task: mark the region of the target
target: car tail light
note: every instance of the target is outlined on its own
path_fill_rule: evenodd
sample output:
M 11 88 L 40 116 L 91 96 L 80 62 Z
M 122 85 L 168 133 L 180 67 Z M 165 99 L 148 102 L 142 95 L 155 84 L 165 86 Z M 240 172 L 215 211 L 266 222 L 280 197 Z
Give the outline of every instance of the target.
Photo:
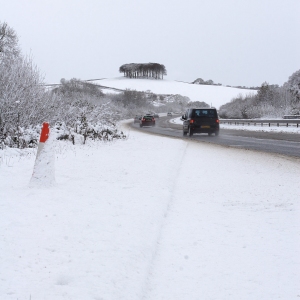
M 145 121 L 144 117 L 142 120 L 143 121 Z
M 218 120 L 217 118 L 216 123 L 219 123 L 219 119 Z
M 192 118 L 190 121 L 191 124 L 195 122 L 194 121 Z

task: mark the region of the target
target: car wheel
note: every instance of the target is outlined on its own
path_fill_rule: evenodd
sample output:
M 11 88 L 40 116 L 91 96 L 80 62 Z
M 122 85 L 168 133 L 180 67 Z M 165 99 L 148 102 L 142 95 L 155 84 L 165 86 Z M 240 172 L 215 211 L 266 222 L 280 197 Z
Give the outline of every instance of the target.
M 140 124 L 140 127 L 142 127 L 144 126 Z
M 192 136 L 193 135 L 193 131 L 192 130 L 190 126 L 188 130 L 189 136 Z
M 186 136 L 187 134 L 187 132 L 183 131 L 183 136 Z
M 215 134 L 215 136 L 218 136 L 219 135 L 219 131 L 216 131 Z

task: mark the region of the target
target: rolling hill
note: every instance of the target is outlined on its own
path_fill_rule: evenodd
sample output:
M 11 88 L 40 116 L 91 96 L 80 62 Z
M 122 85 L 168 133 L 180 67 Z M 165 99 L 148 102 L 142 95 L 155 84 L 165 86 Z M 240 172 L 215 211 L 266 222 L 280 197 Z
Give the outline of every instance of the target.
M 143 79 L 132 79 L 121 77 L 116 77 L 118 78 L 93 80 L 91 82 L 106 88 L 106 92 L 113 91 L 115 92 L 119 90 L 131 89 L 139 91 L 150 91 L 157 94 L 178 94 L 189 97 L 191 101 L 203 101 L 217 108 L 226 103 L 230 102 L 235 97 L 239 95 L 246 95 L 256 93 L 256 91 L 222 86 L 204 85 L 193 84 L 185 82 L 167 80 Z

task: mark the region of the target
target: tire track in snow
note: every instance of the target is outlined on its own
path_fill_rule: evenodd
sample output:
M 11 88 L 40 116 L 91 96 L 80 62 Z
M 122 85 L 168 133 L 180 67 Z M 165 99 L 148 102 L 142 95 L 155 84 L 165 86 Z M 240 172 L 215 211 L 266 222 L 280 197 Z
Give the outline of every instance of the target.
M 173 205 L 174 201 L 174 193 L 177 183 L 180 171 L 182 168 L 182 164 L 186 154 L 189 144 L 190 143 L 186 142 L 183 152 L 178 162 L 179 162 L 177 166 L 176 171 L 174 175 L 170 189 L 170 194 L 169 199 L 165 208 L 165 210 L 162 216 L 161 223 L 158 227 L 157 236 L 155 240 L 154 249 L 153 249 L 151 258 L 149 262 L 148 268 L 146 274 L 144 283 L 141 289 L 141 295 L 140 299 L 146 299 L 148 294 L 149 288 L 149 284 L 154 268 L 156 259 L 159 253 L 162 236 L 163 229 L 167 226 L 169 213 Z

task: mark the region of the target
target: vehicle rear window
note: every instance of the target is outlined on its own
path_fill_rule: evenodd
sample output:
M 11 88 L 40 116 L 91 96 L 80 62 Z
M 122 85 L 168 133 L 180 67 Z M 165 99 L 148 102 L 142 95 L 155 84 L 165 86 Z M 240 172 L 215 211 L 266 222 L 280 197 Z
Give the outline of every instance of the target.
M 216 116 L 216 111 L 213 109 L 195 109 L 193 112 L 193 117 L 216 117 L 217 115 Z
M 151 119 L 152 121 L 153 117 L 151 116 L 144 116 L 144 119 Z

